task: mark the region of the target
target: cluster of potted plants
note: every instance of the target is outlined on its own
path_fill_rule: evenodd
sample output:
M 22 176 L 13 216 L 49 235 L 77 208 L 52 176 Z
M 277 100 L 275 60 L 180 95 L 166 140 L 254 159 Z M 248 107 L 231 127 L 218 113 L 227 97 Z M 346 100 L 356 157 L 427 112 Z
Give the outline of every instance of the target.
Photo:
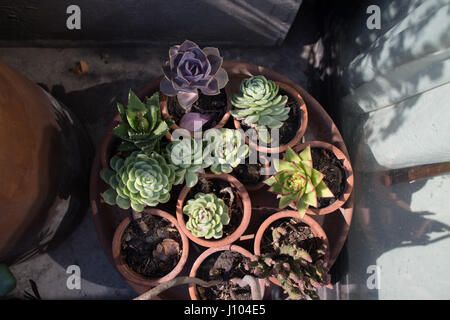
M 240 82 L 239 92 L 233 92 L 218 49 L 209 47 L 202 49 L 189 40 L 169 49 L 169 58 L 162 66 L 164 75 L 160 83 L 160 90 L 142 100 L 130 90 L 127 105 L 117 104 L 121 121 L 112 131 L 116 139 L 102 155 L 103 170 L 99 174 L 108 187 L 102 192 L 103 202 L 129 212 L 129 217 L 122 221 L 115 232 L 112 249 L 117 269 L 129 281 L 154 287 L 157 294 L 170 285 L 190 283 L 189 292 L 192 299 L 254 299 L 263 297 L 265 284 L 269 281 L 283 288 L 290 299 L 318 298 L 316 291 L 318 287 L 329 284 L 328 267 L 329 245 L 325 232 L 309 215 L 330 213 L 338 209 L 348 199 L 352 186 L 348 179 L 351 174 L 351 166 L 344 154 L 331 144 L 315 141 L 299 144 L 307 128 L 307 108 L 298 91 L 286 84 L 258 76 L 237 75 Z M 249 192 L 270 192 L 279 195 L 279 209 L 293 208 L 274 213 L 260 227 L 255 237 L 254 254 L 234 244 L 245 232 L 251 220 L 252 206 Z M 206 248 L 193 265 L 189 277 L 176 278 L 183 268 L 189 255 L 189 241 Z M 176 200 L 176 212 L 161 211 L 161 205 Z M 178 194 L 173 189 L 177 184 L 183 187 Z M 270 166 L 274 167 L 274 174 L 270 176 Z

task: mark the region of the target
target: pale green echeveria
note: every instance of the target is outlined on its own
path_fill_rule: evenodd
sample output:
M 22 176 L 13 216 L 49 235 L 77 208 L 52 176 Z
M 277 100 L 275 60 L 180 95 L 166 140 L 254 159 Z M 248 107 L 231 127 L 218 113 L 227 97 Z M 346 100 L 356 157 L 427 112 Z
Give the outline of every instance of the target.
M 244 163 L 250 152 L 248 145 L 245 144 L 241 131 L 225 128 L 219 129 L 211 129 L 206 132 L 204 138 L 207 143 L 204 153 L 205 153 L 205 158 L 206 163 L 211 165 L 210 168 L 212 172 L 216 174 L 227 173 L 232 173 L 233 168 L 237 167 L 240 163 Z
M 203 194 L 205 193 L 197 193 L 193 199 L 188 200 L 186 205 L 183 208 L 183 213 L 190 217 L 189 218 L 186 224 L 187 229 L 197 238 L 214 239 L 220 239 L 223 234 L 223 226 L 228 224 L 230 221 L 227 205 L 213 193 Z
M 102 195 L 105 202 L 111 205 L 117 205 L 123 209 L 129 209 L 131 207 L 136 211 L 141 212 L 147 206 L 153 207 L 161 203 L 165 203 L 169 201 L 171 188 L 175 181 L 175 173 L 173 165 L 167 163 L 164 157 L 154 152 L 149 155 L 141 151 L 135 151 L 125 159 L 115 155 L 110 161 L 110 165 L 111 169 L 102 169 L 100 176 L 111 188 L 105 191 Z
M 323 180 L 324 176 L 322 173 L 314 169 L 312 159 L 310 146 L 307 146 L 300 154 L 296 154 L 290 147 L 287 148 L 285 160 L 281 160 L 275 163 L 276 174 L 263 182 L 270 186 L 269 191 L 280 194 L 279 207 L 283 208 L 293 201 L 302 218 L 309 206 L 317 207 L 318 203 L 317 198 L 324 198 L 333 197 L 333 194 L 325 184 Z
M 181 140 L 175 140 L 168 144 L 166 148 L 166 157 L 170 163 L 174 165 L 175 169 L 176 179 L 175 184 L 181 183 L 185 180 L 187 187 L 193 187 L 198 181 L 198 173 L 210 165 L 204 161 L 203 145 L 206 144 L 201 139 L 189 138 L 184 138 Z
M 263 142 L 268 143 L 272 141 L 269 129 L 277 129 L 282 128 L 284 121 L 288 120 L 290 108 L 285 106 L 289 97 L 278 94 L 279 88 L 275 82 L 267 79 L 264 76 L 260 75 L 242 80 L 240 87 L 241 94 L 233 94 L 231 97 L 231 103 L 237 109 L 231 110 L 231 115 L 245 124 L 256 129 L 259 137 Z

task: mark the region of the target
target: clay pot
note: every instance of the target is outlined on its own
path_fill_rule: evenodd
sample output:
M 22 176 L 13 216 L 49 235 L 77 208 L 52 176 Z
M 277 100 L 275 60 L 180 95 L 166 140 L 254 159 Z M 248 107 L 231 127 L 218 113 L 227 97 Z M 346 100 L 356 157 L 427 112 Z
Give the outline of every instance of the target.
M 145 209 L 143 213 L 158 216 L 170 221 L 177 229 L 181 236 L 182 242 L 182 254 L 178 263 L 172 271 L 166 275 L 160 278 L 149 278 L 139 274 L 132 270 L 127 264 L 121 252 L 121 246 L 123 234 L 130 222 L 130 218 L 125 218 L 117 228 L 114 235 L 112 245 L 112 253 L 115 267 L 126 281 L 145 287 L 152 287 L 168 281 L 176 277 L 182 270 L 187 260 L 189 252 L 189 242 L 187 238 L 181 230 L 175 218 L 167 212 L 157 209 L 151 208 L 153 209 Z
M 89 173 L 93 155 L 93 148 L 89 137 L 83 126 L 72 112 L 47 92 L 14 69 L 0 62 L 0 136 L 2 140 L 0 144 L 0 262 L 10 265 L 20 262 L 58 246 L 76 227 L 81 221 L 89 205 L 88 191 Z
M 242 204 L 243 216 L 240 224 L 236 230 L 230 235 L 224 238 L 217 240 L 207 240 L 195 237 L 186 227 L 185 216 L 182 211 L 186 198 L 191 188 L 184 186 L 178 198 L 176 210 L 177 221 L 182 231 L 189 239 L 198 244 L 205 247 L 220 247 L 231 244 L 240 238 L 246 230 L 249 224 L 251 216 L 251 201 L 248 193 L 242 183 L 232 176 L 228 174 L 221 174 L 219 175 L 208 173 L 203 176 L 207 179 L 213 179 L 224 180 L 232 186 L 237 189 L 238 197 Z
M 256 261 L 258 259 L 248 251 L 241 247 L 236 245 L 230 245 L 232 246 L 227 246 L 212 248 L 210 248 L 205 251 L 197 258 L 192 267 L 189 276 L 192 277 L 196 277 L 198 269 L 203 262 L 207 258 L 211 255 L 217 252 L 229 250 L 239 253 L 248 258 L 252 261 Z M 196 285 L 190 283 L 189 288 L 189 293 L 191 300 L 199 300 L 197 293 Z M 261 297 L 264 297 L 264 291 L 266 283 L 265 279 L 259 279 L 259 282 L 261 290 Z
M 227 98 L 226 112 L 223 116 L 221 120 L 213 127 L 210 129 L 218 129 L 224 127 L 231 115 L 230 111 L 232 107 L 230 99 L 231 94 L 229 82 L 224 88 Z M 171 118 L 168 108 L 168 99 L 169 97 L 160 92 L 160 103 L 162 115 L 164 119 Z M 171 128 L 171 131 L 178 129 L 181 129 L 178 124 L 175 123 Z M 165 137 L 168 137 L 171 141 L 172 139 L 170 132 Z M 194 137 L 194 131 L 189 131 L 191 137 Z
M 327 263 L 329 262 L 329 244 L 328 239 L 326 234 L 322 228 L 315 220 L 310 217 L 306 215 L 301 219 L 297 211 L 289 210 L 285 210 L 273 214 L 263 222 L 259 228 L 255 237 L 254 246 L 254 251 L 256 256 L 259 256 L 264 253 L 261 252 L 261 243 L 264 233 L 275 221 L 286 218 L 294 218 L 301 221 L 309 226 L 314 235 L 319 238 L 323 239 L 327 247 L 327 251 L 325 255 L 324 262 Z M 275 277 L 270 277 L 269 280 L 276 285 L 280 285 L 278 281 Z
M 286 144 L 275 147 L 267 147 L 261 146 L 253 141 L 249 139 L 247 135 L 245 135 L 245 140 L 247 144 L 254 149 L 262 153 L 281 153 L 285 151 L 288 146 L 292 147 L 298 144 L 301 140 L 306 131 L 307 127 L 308 119 L 308 115 L 306 105 L 303 99 L 298 91 L 292 87 L 282 82 L 273 81 L 278 85 L 280 89 L 285 91 L 289 96 L 296 100 L 296 104 L 299 109 L 301 121 L 296 133 L 293 139 Z M 234 124 L 236 129 L 242 129 L 241 122 L 233 118 Z M 248 77 L 246 75 L 243 79 Z
M 309 206 L 306 213 L 313 215 L 322 215 L 334 212 L 344 205 L 350 196 L 352 192 L 354 183 L 354 177 L 352 168 L 351 164 L 349 160 L 342 151 L 332 144 L 321 141 L 311 141 L 299 145 L 293 148 L 295 152 L 299 153 L 307 147 L 308 145 L 312 148 L 321 148 L 326 149 L 330 151 L 335 155 L 337 159 L 341 160 L 345 172 L 346 180 L 346 185 L 343 192 L 339 198 L 335 202 L 328 206 L 323 208 L 316 208 Z M 290 207 L 296 209 L 295 204 L 291 202 Z

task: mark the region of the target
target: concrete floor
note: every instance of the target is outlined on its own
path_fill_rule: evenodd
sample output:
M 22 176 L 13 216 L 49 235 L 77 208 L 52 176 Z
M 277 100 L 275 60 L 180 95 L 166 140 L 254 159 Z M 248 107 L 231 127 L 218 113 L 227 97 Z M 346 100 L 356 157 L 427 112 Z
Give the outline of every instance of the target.
M 1 48 L 0 59 L 46 89 L 73 111 L 84 124 L 95 146 L 97 146 L 107 126 L 116 112 L 115 102 L 125 100 L 129 89 L 138 90 L 155 77 L 161 74 L 160 65 L 167 56 L 168 48 L 137 47 L 113 48 Z M 128 299 L 134 297 L 134 293 L 124 282 L 108 261 L 99 244 L 89 211 L 82 222 L 69 238 L 56 249 L 11 268 L 18 281 L 16 289 L 12 293 L 11 297 L 22 298 L 25 290 L 30 291 L 29 279 L 34 280 L 43 299 Z M 309 91 L 320 101 L 321 97 L 314 93 L 322 91 L 314 82 L 314 65 L 311 60 L 316 63 L 320 58 L 320 26 L 314 16 L 310 14 L 304 16 L 300 15 L 283 46 L 274 48 L 219 48 L 225 60 L 236 60 L 265 66 L 288 77 Z M 70 290 L 66 284 L 70 275 L 65 272 L 70 265 L 79 265 L 81 270 L 81 288 Z M 84 60 L 89 64 L 90 70 L 88 74 L 81 76 L 76 75 L 69 70 L 80 60 Z

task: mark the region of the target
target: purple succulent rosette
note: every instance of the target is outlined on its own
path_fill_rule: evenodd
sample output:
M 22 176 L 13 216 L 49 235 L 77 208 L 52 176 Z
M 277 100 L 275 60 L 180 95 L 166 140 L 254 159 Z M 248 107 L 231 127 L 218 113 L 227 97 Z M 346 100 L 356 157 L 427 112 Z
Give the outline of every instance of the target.
M 169 51 L 169 60 L 164 63 L 162 68 L 164 73 L 164 77 L 160 83 L 160 89 L 166 96 L 177 96 L 178 102 L 185 110 L 189 110 L 192 104 L 198 100 L 198 89 L 205 95 L 215 95 L 219 94 L 221 89 L 227 84 L 228 80 L 227 72 L 221 67 L 223 60 L 217 48 L 211 47 L 206 47 L 202 50 L 198 45 L 191 41 L 187 40 L 180 45 L 172 46 Z

